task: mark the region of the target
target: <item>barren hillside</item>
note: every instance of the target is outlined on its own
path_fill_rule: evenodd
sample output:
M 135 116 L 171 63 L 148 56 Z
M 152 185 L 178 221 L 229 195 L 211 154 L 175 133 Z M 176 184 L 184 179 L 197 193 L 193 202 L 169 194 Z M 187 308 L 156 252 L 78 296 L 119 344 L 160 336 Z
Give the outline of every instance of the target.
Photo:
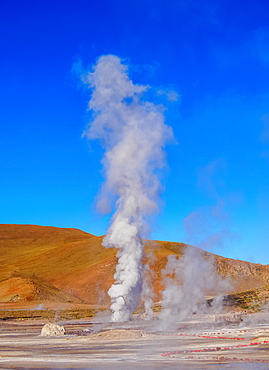
M 27 225 L 0 225 L 0 302 L 40 302 L 44 301 L 77 303 L 104 304 L 108 303 L 106 292 L 112 283 L 117 260 L 115 249 L 106 249 L 101 245 L 102 237 L 98 237 L 76 229 L 72 229 Z M 215 267 L 220 274 L 225 277 L 231 277 L 233 284 L 232 292 L 258 287 L 269 284 L 269 266 L 224 258 L 219 256 L 215 256 L 207 252 L 203 252 L 204 258 L 215 258 Z M 168 255 L 173 254 L 181 256 L 186 245 L 179 243 L 156 241 L 146 241 L 146 255 L 153 252 L 154 258 L 145 256 L 145 260 L 151 264 L 153 282 L 156 294 L 156 300 L 160 300 L 160 292 L 162 288 L 161 270 L 165 267 Z

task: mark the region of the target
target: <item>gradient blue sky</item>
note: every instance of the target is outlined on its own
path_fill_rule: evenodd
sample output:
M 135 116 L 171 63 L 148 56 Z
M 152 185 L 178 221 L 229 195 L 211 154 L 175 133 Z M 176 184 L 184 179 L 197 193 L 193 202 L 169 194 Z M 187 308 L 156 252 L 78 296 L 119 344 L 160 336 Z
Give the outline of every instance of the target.
M 161 101 L 154 92 L 175 90 L 180 96 L 179 102 L 170 102 L 161 96 L 163 104 L 167 106 L 166 122 L 173 127 L 177 143 L 167 147 L 167 159 L 169 166 L 164 172 L 164 191 L 161 211 L 153 226 L 152 238 L 157 239 L 188 242 L 225 256 L 269 264 L 269 6 L 267 0 L 203 0 L 199 1 L 179 0 L 130 0 L 24 1 L 2 0 L 0 7 L 1 68 L 0 115 L 1 124 L 0 147 L 1 174 L 0 183 L 0 223 L 33 224 L 78 228 L 97 235 L 104 234 L 108 226 L 109 215 L 101 216 L 95 211 L 95 198 L 102 184 L 101 151 L 98 143 L 88 143 L 81 135 L 89 119 L 86 109 L 90 91 L 82 87 L 73 67 L 81 62 L 84 67 L 93 65 L 101 54 L 114 54 L 124 59 L 129 66 L 129 73 L 134 82 L 152 85 L 152 100 Z

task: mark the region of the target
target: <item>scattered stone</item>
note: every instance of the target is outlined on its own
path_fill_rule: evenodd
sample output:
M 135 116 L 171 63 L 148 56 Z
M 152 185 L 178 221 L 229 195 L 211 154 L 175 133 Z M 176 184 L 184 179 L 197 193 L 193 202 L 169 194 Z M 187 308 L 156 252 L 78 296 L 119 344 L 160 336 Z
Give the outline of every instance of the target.
M 56 324 L 52 323 L 48 323 L 44 325 L 41 331 L 41 336 L 63 336 L 65 333 L 65 328 Z

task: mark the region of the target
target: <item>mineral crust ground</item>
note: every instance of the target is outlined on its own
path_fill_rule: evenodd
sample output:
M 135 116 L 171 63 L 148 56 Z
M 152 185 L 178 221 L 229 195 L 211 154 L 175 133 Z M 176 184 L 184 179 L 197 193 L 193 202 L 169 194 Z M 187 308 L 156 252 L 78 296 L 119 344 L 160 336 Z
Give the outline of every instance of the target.
M 247 370 L 269 369 L 269 329 L 268 314 L 246 314 L 240 317 L 230 313 L 223 315 L 195 315 L 184 321 L 174 324 L 173 330 L 160 331 L 157 317 L 148 321 L 136 318 L 131 322 L 120 324 L 107 322 L 104 316 L 91 321 L 75 320 L 56 323 L 64 326 L 66 331 L 65 335 L 57 337 L 40 337 L 41 330 L 46 321 L 39 320 L 0 320 L 0 369 L 7 369 L 149 369 L 176 369 L 185 370 L 189 369 L 210 370 L 224 369 Z

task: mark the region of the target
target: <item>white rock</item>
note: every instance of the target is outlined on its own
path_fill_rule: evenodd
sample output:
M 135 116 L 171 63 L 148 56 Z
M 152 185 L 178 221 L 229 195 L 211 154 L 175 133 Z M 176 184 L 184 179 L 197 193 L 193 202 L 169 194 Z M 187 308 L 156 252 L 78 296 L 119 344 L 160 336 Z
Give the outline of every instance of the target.
M 41 331 L 41 336 L 60 336 L 64 335 L 65 331 L 65 328 L 56 324 L 52 323 L 48 323 L 44 325 Z

